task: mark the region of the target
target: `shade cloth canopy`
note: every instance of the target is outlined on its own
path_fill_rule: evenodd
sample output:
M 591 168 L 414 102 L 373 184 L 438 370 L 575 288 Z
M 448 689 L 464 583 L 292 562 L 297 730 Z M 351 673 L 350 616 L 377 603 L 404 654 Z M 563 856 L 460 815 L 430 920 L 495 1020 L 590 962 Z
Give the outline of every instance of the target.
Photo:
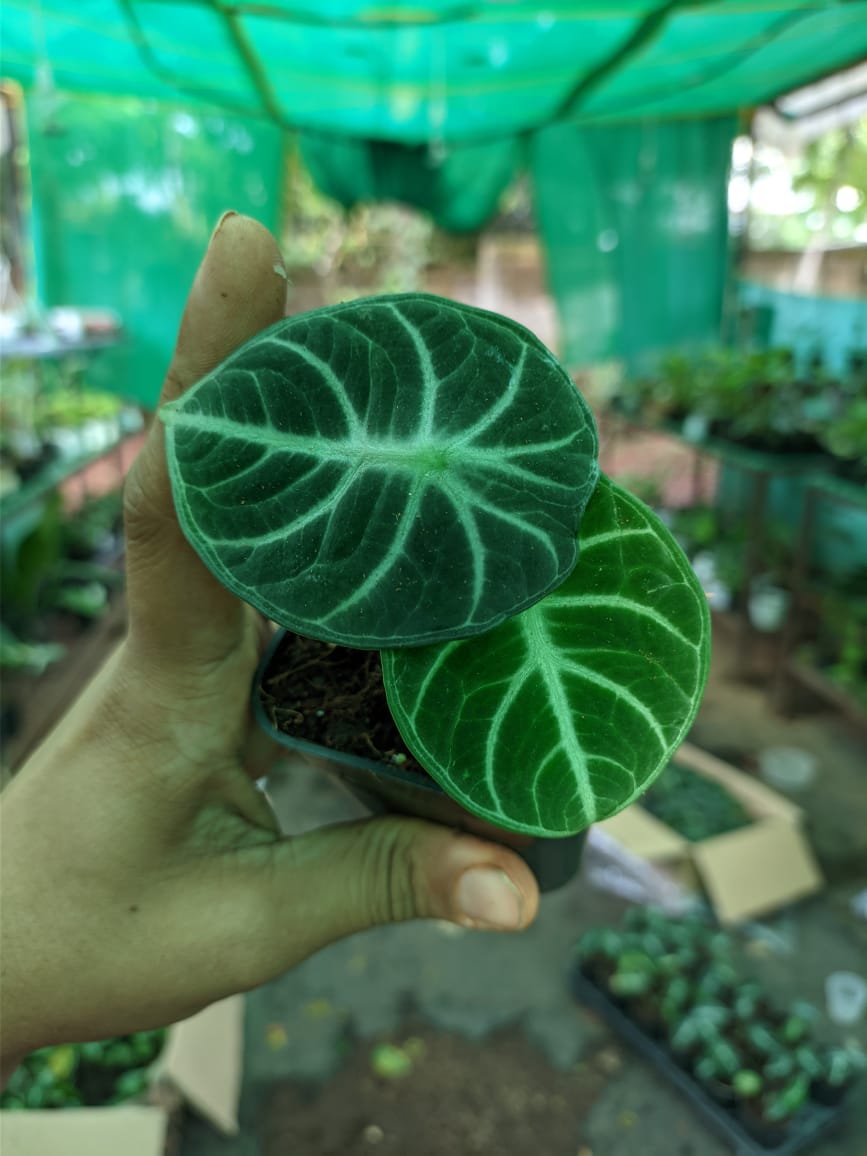
M 113 0 L 4 0 L 0 12 L 4 74 L 26 85 L 215 105 L 248 116 L 267 117 L 285 126 L 414 144 L 432 140 L 459 141 L 515 135 L 564 118 L 591 122 L 714 115 L 763 102 L 867 56 L 867 4 L 861 0 L 611 0 L 474 0 Z

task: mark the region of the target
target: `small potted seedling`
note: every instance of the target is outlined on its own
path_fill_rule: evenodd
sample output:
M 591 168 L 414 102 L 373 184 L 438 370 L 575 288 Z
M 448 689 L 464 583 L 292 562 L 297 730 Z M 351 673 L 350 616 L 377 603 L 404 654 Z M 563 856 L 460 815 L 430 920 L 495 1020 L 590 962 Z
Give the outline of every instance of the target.
M 733 1086 L 738 1104 L 749 1103 L 757 1100 L 764 1090 L 764 1082 L 760 1073 L 753 1069 L 743 1068 L 736 1073 L 733 1079 Z
M 660 1012 L 664 1027 L 664 1033 L 670 1044 L 692 1001 L 692 987 L 688 978 L 682 974 L 675 974 L 665 982 L 660 1003 Z
M 68 1044 L 40 1049 L 27 1056 L 15 1070 L 0 1098 L 0 1109 L 11 1110 L 109 1105 L 138 1097 L 148 1089 L 153 1077 L 153 1067 L 165 1043 L 165 1030 L 156 1030 L 85 1044 Z
M 583 974 L 600 989 L 607 990 L 609 980 L 616 971 L 619 957 L 622 949 L 623 937 L 620 932 L 612 928 L 603 927 L 590 929 L 582 935 L 577 947 L 579 966 Z
M 653 958 L 643 950 L 631 948 L 623 952 L 618 960 L 617 969 L 608 981 L 608 990 L 614 1000 L 623 1007 L 636 1024 L 650 1036 L 661 1035 L 662 1027 L 661 1011 L 653 994 L 653 990 L 658 978 L 658 971 Z
M 816 1047 L 809 1043 L 804 1043 L 795 1048 L 794 1057 L 797 1068 L 808 1076 L 811 1082 L 811 1096 L 813 1093 L 813 1086 L 824 1076 L 824 1069 L 822 1059 Z
M 252 700 L 257 719 L 275 739 L 320 761 L 370 806 L 421 815 L 496 838 L 523 853 L 547 888 L 574 875 L 585 830 L 633 802 L 664 769 L 695 717 L 709 666 L 709 617 L 706 598 L 684 554 L 657 516 L 599 473 L 596 423 L 571 378 L 533 334 L 510 319 L 431 296 L 410 294 L 357 300 L 285 319 L 259 334 L 161 412 L 175 508 L 186 537 L 222 584 L 284 628 L 260 668 Z
M 83 1102 L 76 1084 L 76 1072 L 78 1065 L 78 1052 L 72 1044 L 40 1049 L 30 1054 L 14 1071 L 0 1097 L 0 1108 L 5 1111 L 73 1107 L 78 1106 Z
M 793 1052 L 789 1050 L 783 1050 L 773 1056 L 763 1065 L 762 1072 L 768 1088 L 779 1088 L 785 1085 L 801 1069 Z
M 809 1037 L 812 1028 L 817 1016 L 816 1008 L 804 1001 L 795 1001 L 788 1010 L 784 1016 L 778 1030 L 779 1036 L 782 1042 L 791 1048 L 795 1048 Z
M 765 995 L 761 985 L 753 981 L 747 981 L 739 985 L 734 994 L 731 1005 L 736 1020 L 745 1027 L 766 1013 L 768 1009 Z
M 828 1106 L 833 1106 L 841 1103 L 858 1076 L 867 1069 L 867 1057 L 861 1049 L 853 1046 L 843 1047 L 830 1047 L 821 1057 L 821 1069 L 819 1075 L 812 1078 L 811 1095 L 818 1102 Z
M 700 1054 L 720 1039 L 720 1034 L 730 1020 L 730 1011 L 721 1005 L 704 1004 L 691 1008 L 672 1034 L 670 1041 L 671 1051 L 677 1063 L 691 1073 Z
M 734 992 L 737 987 L 739 978 L 736 969 L 727 962 L 715 960 L 706 966 L 699 976 L 696 985 L 696 995 L 699 1002 L 723 1002 L 730 1004 Z
M 759 1143 L 768 1148 L 776 1147 L 783 1143 L 787 1137 L 791 1121 L 807 1102 L 809 1095 L 809 1079 L 804 1073 L 797 1073 L 789 1079 L 782 1088 L 774 1091 L 763 1090 L 763 1094 L 741 1100 L 738 1109 L 739 1118 L 746 1131 Z
M 736 1047 L 723 1037 L 710 1042 L 705 1052 L 697 1062 L 694 1069 L 695 1077 L 713 1099 L 724 1107 L 732 1107 L 736 1100 L 734 1080 L 742 1065 L 742 1058 Z
M 779 1036 L 769 1023 L 759 1020 L 748 1024 L 745 1031 L 745 1036 L 749 1046 L 755 1055 L 765 1062 L 769 1059 L 777 1056 L 783 1049 Z
M 637 933 L 654 933 L 665 942 L 669 942 L 673 922 L 663 909 L 655 904 L 631 906 L 624 916 L 624 926 L 627 931 Z

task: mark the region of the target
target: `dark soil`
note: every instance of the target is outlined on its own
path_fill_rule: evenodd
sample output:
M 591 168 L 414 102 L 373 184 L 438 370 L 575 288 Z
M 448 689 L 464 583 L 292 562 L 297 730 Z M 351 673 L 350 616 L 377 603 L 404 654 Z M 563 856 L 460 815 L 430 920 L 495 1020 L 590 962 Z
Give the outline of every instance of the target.
M 263 1156 L 285 1156 L 288 1152 L 312 1156 L 431 1156 L 484 1154 L 488 1156 L 527 1156 L 538 1151 L 546 1156 L 575 1156 L 586 1143 L 582 1130 L 592 1105 L 608 1080 L 602 1056 L 567 1073 L 556 1071 L 517 1029 L 505 1031 L 481 1043 L 423 1028 L 408 1041 L 405 1036 L 393 1042 L 414 1056 L 408 1074 L 389 1078 L 378 1075 L 374 1067 L 376 1044 L 358 1047 L 342 1070 L 323 1087 L 312 1093 L 295 1083 L 277 1084 L 264 1114 Z
M 426 774 L 405 746 L 388 708 L 378 652 L 354 649 L 321 642 L 287 632 L 271 659 L 259 692 L 267 714 L 276 728 L 285 734 L 335 750 L 378 761 L 398 764 L 405 769 Z

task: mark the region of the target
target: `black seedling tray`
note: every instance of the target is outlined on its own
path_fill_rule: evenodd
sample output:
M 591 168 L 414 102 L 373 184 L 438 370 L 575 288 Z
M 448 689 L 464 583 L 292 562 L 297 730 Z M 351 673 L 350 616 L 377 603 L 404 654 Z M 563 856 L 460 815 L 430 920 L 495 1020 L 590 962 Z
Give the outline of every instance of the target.
M 578 1000 L 602 1016 L 609 1026 L 629 1044 L 631 1048 L 651 1063 L 684 1094 L 701 1117 L 728 1142 L 739 1156 L 793 1156 L 815 1142 L 839 1123 L 845 1110 L 845 1104 L 828 1107 L 809 1101 L 792 1119 L 787 1140 L 774 1147 L 764 1146 L 746 1132 L 735 1115 L 714 1101 L 688 1073 L 678 1066 L 663 1047 L 645 1033 L 576 968 L 573 974 L 573 991 Z

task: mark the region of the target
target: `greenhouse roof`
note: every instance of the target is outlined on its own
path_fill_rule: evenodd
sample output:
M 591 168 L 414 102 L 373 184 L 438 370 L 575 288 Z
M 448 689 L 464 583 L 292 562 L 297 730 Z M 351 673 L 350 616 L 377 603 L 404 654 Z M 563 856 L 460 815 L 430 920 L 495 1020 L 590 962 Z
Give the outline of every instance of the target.
M 867 56 L 867 3 L 862 0 L 611 0 L 549 0 L 540 4 L 517 0 L 237 0 L 3 0 L 0 22 L 3 74 L 25 85 L 214 105 L 290 126 L 408 142 L 483 138 L 527 131 L 560 118 L 596 122 L 711 115 L 761 103 Z

